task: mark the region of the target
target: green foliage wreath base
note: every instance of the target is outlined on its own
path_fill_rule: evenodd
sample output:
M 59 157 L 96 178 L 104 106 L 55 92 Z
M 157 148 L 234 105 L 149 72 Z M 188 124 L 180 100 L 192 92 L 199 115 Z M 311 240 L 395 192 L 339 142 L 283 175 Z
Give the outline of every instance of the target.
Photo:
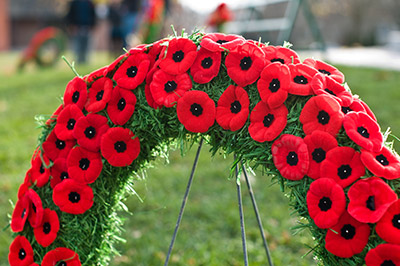
M 141 151 L 137 159 L 130 165 L 126 167 L 113 167 L 107 161 L 103 159 L 103 169 L 98 179 L 91 186 L 94 192 L 93 206 L 83 214 L 75 215 L 61 212 L 52 199 L 53 190 L 48 183 L 36 191 L 42 200 L 44 207 L 56 210 L 60 220 L 60 230 L 56 239 L 50 246 L 44 248 L 35 241 L 33 230 L 30 226 L 25 226 L 24 230 L 18 234 L 25 236 L 30 242 L 34 251 L 35 261 L 41 261 L 47 252 L 57 247 L 63 246 L 71 249 L 78 253 L 82 265 L 107 265 L 112 257 L 119 252 L 113 247 L 116 242 L 121 241 L 122 219 L 116 214 L 125 208 L 122 202 L 124 198 L 135 193 L 133 184 L 153 160 L 159 157 L 167 158 L 170 147 L 178 147 L 183 154 L 194 144 L 202 138 L 211 148 L 211 155 L 219 153 L 236 155 L 236 161 L 232 164 L 231 173 L 233 177 L 235 165 L 241 161 L 250 168 L 262 170 L 265 174 L 276 180 L 282 190 L 290 199 L 290 205 L 300 218 L 298 228 L 308 228 L 315 240 L 315 245 L 311 250 L 322 265 L 362 265 L 367 251 L 384 242 L 375 233 L 370 236 L 368 245 L 363 252 L 348 259 L 342 259 L 331 254 L 324 247 L 324 238 L 327 230 L 319 229 L 310 217 L 307 210 L 306 195 L 312 179 L 306 176 L 302 180 L 294 181 L 283 178 L 273 163 L 271 151 L 272 142 L 258 143 L 250 137 L 248 130 L 250 123 L 249 119 L 241 129 L 234 132 L 225 130 L 216 123 L 204 134 L 192 133 L 188 132 L 177 118 L 176 108 L 167 108 L 155 109 L 149 106 L 145 96 L 143 83 L 132 92 L 138 97 L 134 114 L 124 127 L 133 129 L 136 136 L 140 139 Z M 289 95 L 285 103 L 289 111 L 287 125 L 281 134 L 290 134 L 305 138 L 299 118 L 302 109 L 307 101 L 312 96 L 303 96 Z M 193 90 L 200 90 L 206 92 L 215 103 L 229 85 L 235 85 L 227 74 L 225 65 L 221 64 L 219 74 L 209 83 L 201 85 L 193 82 Z M 250 111 L 261 100 L 255 83 L 246 86 L 250 101 Z M 348 146 L 360 151 L 359 146 L 349 139 L 342 128 L 337 137 L 339 146 Z M 39 144 L 43 143 L 54 127 L 55 122 L 48 127 L 43 120 L 42 126 L 43 130 L 39 140 Z M 387 181 L 394 191 L 400 191 L 400 184 L 396 179 Z M 98 113 L 107 117 L 105 110 Z M 373 176 L 368 170 L 365 177 Z

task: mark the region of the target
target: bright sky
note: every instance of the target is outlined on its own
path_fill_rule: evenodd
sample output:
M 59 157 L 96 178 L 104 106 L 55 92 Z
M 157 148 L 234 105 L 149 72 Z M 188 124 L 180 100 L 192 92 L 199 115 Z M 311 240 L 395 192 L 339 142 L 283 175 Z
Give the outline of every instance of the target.
M 220 0 L 179 0 L 182 4 L 183 5 L 199 12 L 200 13 L 209 13 L 213 11 L 219 4 L 224 2 L 225 3 L 231 8 L 233 8 L 241 6 L 245 6 L 250 3 L 258 3 L 262 1 L 263 0 L 224 0 L 226 1 Z

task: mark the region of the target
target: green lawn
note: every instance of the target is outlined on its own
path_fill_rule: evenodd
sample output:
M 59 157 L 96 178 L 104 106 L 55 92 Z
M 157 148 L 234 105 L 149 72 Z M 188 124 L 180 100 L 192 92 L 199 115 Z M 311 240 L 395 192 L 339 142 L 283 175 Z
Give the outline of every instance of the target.
M 18 186 L 22 182 L 29 165 L 29 159 L 35 147 L 39 133 L 34 120 L 36 114 L 51 114 L 58 106 L 67 82 L 75 76 L 63 62 L 50 69 L 42 69 L 28 68 L 24 73 L 18 73 L 14 70 L 16 55 L 0 55 L 0 202 L 1 206 L 0 227 L 6 229 L 0 236 L 0 265 L 7 265 L 8 247 L 11 241 L 11 230 L 7 227 L 12 209 L 9 199 L 15 202 Z M 224 159 L 222 155 L 211 158 L 208 152 L 209 146 L 204 146 L 188 203 L 175 246 L 170 265 L 243 265 L 235 181 L 228 179 L 232 158 Z M 129 197 L 125 203 L 133 215 L 122 214 L 126 219 L 126 231 L 122 234 L 127 243 L 117 246 L 123 255 L 115 258 L 112 265 L 161 265 L 166 255 L 190 172 L 196 148 L 195 147 L 182 159 L 179 152 L 172 152 L 170 156 L 170 164 L 166 165 L 162 160 L 157 161 L 154 168 L 149 170 L 145 180 L 135 182 L 135 189 L 143 200 L 141 203 L 136 196 Z M 252 180 L 275 265 L 315 265 L 311 254 L 301 259 L 308 251 L 307 245 L 312 245 L 308 232 L 302 232 L 294 236 L 290 228 L 296 225 L 296 218 L 290 216 L 290 211 L 287 206 L 287 200 L 276 185 L 271 184 L 270 178 L 258 173 Z M 400 73 L 382 70 L 346 67 L 339 67 L 346 76 L 347 81 L 354 94 L 359 94 L 375 113 L 383 131 L 390 125 L 394 134 L 400 136 L 400 104 Z M 242 187 L 250 265 L 266 265 L 266 258 L 245 184 Z M 78 73 L 85 74 L 111 61 L 102 54 L 91 66 L 77 66 Z M 400 148 L 398 141 L 394 147 Z

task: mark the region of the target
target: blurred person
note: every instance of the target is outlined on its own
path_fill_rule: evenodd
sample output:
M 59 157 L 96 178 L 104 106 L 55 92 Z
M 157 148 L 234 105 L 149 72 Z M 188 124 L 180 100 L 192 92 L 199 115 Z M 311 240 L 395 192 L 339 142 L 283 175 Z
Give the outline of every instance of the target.
M 68 13 L 66 17 L 67 24 L 68 22 L 69 31 L 72 36 L 74 48 L 77 58 L 77 63 L 85 63 L 87 60 L 87 56 L 89 48 L 89 43 L 92 30 L 96 22 L 96 18 L 95 9 L 94 5 L 91 0 L 74 0 L 70 2 Z
M 123 42 L 123 46 L 127 48 L 129 48 L 129 37 L 132 33 L 136 32 L 138 24 L 140 24 L 140 13 L 142 6 L 142 1 L 140 0 L 123 0 L 122 3 L 122 9 L 124 12 L 124 14 L 122 14 L 122 26 Z
M 124 39 L 124 35 L 122 23 L 122 19 L 123 7 L 121 3 L 121 0 L 112 0 L 109 5 L 108 14 L 108 19 L 110 23 L 111 27 L 110 32 L 110 49 L 112 56 L 115 56 L 121 54 L 125 43 Z

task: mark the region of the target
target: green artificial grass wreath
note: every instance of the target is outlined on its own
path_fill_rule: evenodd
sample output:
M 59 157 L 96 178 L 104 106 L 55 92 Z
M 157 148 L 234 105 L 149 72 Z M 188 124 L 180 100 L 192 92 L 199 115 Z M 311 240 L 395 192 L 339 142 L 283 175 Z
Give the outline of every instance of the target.
M 184 151 L 202 138 L 209 144 L 213 155 L 220 152 L 237 155 L 232 167 L 232 175 L 237 164 L 242 162 L 254 169 L 259 168 L 278 182 L 290 199 L 290 205 L 301 219 L 300 228 L 308 228 L 316 241 L 312 251 L 322 265 L 380 265 L 384 263 L 398 263 L 400 259 L 396 252 L 400 243 L 395 236 L 400 235 L 400 227 L 395 221 L 400 212 L 397 196 L 399 191 L 400 162 L 390 143 L 386 143 L 387 134 L 382 135 L 373 114 L 366 105 L 345 86 L 343 74 L 335 68 L 321 61 L 310 59 L 301 62 L 296 53 L 288 47 L 272 46 L 233 35 L 196 33 L 173 36 L 148 45 L 141 45 L 128 51 L 111 64 L 83 77 L 75 77 L 67 86 L 62 103 L 50 119 L 42 123 L 43 130 L 32 159 L 32 164 L 18 192 L 18 199 L 12 216 L 11 227 L 16 237 L 10 246 L 9 265 L 63 265 L 106 265 L 117 252 L 114 247 L 122 230 L 122 220 L 116 213 L 123 207 L 122 200 L 134 192 L 133 180 L 157 157 L 167 156 L 170 145 L 176 144 Z

